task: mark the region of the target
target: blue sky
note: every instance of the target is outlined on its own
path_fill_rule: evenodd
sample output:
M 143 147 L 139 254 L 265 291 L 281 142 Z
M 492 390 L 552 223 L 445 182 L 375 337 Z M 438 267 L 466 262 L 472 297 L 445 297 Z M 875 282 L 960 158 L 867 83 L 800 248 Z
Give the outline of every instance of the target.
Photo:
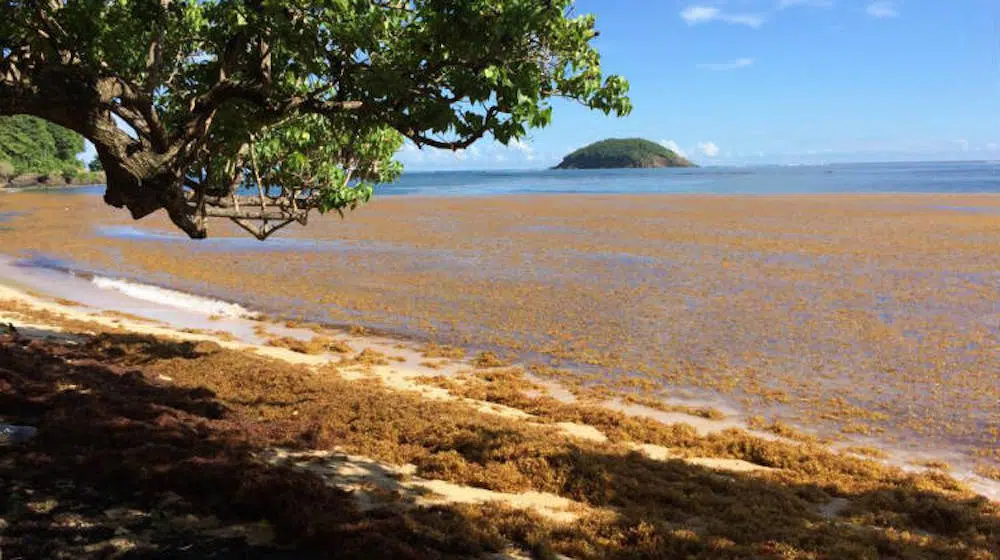
M 566 152 L 604 137 L 645 137 L 679 149 L 700 164 L 739 165 L 786 163 L 958 159 L 1000 159 L 1000 3 L 995 0 L 707 0 L 691 2 L 668 0 L 577 0 L 577 13 L 596 13 L 601 35 L 597 41 L 605 71 L 628 77 L 635 111 L 625 119 L 610 118 L 567 102 L 556 102 L 553 124 L 510 148 L 484 141 L 462 154 L 407 147 L 399 157 L 409 169 L 506 168 L 539 168 L 555 164 Z

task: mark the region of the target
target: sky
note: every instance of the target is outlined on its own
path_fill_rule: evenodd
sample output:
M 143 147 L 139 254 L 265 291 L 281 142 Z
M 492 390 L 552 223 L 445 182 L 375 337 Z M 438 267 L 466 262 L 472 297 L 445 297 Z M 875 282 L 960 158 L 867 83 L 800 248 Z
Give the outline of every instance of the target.
M 953 160 L 1000 160 L 1000 0 L 707 0 L 691 2 L 668 0 L 577 0 L 576 13 L 595 13 L 600 36 L 596 41 L 605 73 L 619 73 L 629 79 L 634 110 L 628 118 L 612 118 L 566 101 L 555 102 L 553 123 L 508 148 L 487 140 L 459 153 L 406 146 L 399 157 L 408 170 L 544 168 L 556 164 L 563 155 L 588 143 L 608 137 L 642 137 L 661 143 L 703 165 L 732 165 L 880 161 Z
M 566 100 L 555 101 L 553 124 L 505 147 L 487 138 L 465 151 L 419 150 L 408 143 L 398 157 L 409 170 L 548 168 L 556 164 L 567 152 L 607 137 L 642 137 L 661 143 L 702 165 L 743 165 L 877 161 L 1000 160 L 1000 0 L 577 0 L 575 13 L 595 13 L 600 34 L 596 42 L 605 72 L 623 75 L 630 81 L 634 111 L 626 118 L 608 117 Z M 94 157 L 90 145 L 82 160 Z

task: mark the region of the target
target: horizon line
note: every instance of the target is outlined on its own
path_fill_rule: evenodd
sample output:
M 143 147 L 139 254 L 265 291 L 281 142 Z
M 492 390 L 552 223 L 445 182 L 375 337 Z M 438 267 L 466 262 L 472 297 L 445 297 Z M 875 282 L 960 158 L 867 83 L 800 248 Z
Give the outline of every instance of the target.
M 894 164 L 931 164 L 935 163 L 972 164 L 1000 164 L 1000 158 L 995 159 L 939 159 L 917 160 L 884 160 L 842 161 L 799 163 L 795 162 L 787 163 L 716 164 L 697 164 L 698 167 L 630 168 L 567 169 L 557 169 L 561 171 L 588 171 L 642 169 L 695 169 L 737 167 L 814 167 L 838 165 L 871 165 Z M 412 169 L 404 168 L 404 173 L 472 172 L 476 171 L 509 172 L 532 172 L 558 170 L 552 167 L 477 167 L 459 168 L 449 167 L 451 168 L 427 169 Z

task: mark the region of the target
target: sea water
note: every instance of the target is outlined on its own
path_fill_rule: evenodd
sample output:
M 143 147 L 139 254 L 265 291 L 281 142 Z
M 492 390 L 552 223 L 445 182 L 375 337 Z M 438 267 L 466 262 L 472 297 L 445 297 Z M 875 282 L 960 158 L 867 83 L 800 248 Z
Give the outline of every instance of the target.
M 375 191 L 378 196 L 416 195 L 421 196 L 473 196 L 515 194 L 619 193 L 624 194 L 674 193 L 681 194 L 825 194 L 892 193 L 1000 193 L 1000 161 L 960 161 L 956 162 L 909 162 L 739 167 L 579 170 L 471 170 L 406 172 L 394 183 L 377 185 Z M 103 194 L 104 185 L 45 190 L 55 194 Z
M 867 193 L 905 192 L 914 193 L 1000 193 L 1000 162 L 924 162 L 841 164 L 797 166 L 721 167 L 645 169 L 414 172 L 406 173 L 395 183 L 377 186 L 376 195 L 402 195 L 453 196 L 519 194 L 612 193 L 635 194 L 655 193 L 764 194 Z

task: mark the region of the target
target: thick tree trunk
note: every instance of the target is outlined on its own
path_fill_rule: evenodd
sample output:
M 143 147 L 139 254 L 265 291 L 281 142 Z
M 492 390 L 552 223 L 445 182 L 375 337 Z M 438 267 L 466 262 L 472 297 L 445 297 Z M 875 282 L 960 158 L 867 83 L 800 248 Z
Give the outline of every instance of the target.
M 201 239 L 206 237 L 207 233 L 204 221 L 183 197 L 181 172 L 163 172 L 144 175 L 137 175 L 125 168 L 119 160 L 99 150 L 99 156 L 105 170 L 107 183 L 104 200 L 107 204 L 119 208 L 127 208 L 134 219 L 140 219 L 162 208 L 166 210 L 172 222 L 193 239 Z
M 98 80 L 75 68 L 59 66 L 41 69 L 29 78 L 21 75 L 19 80 L 0 79 L 0 114 L 27 114 L 39 117 L 79 133 L 94 144 L 107 177 L 105 201 L 115 207 L 128 209 L 134 219 L 140 219 L 160 209 L 165 209 L 173 222 L 193 239 L 206 238 L 206 225 L 184 198 L 182 165 L 178 157 L 155 151 L 150 142 L 131 136 L 116 123 L 110 110 L 111 101 L 120 94 L 116 82 L 109 80 Z

